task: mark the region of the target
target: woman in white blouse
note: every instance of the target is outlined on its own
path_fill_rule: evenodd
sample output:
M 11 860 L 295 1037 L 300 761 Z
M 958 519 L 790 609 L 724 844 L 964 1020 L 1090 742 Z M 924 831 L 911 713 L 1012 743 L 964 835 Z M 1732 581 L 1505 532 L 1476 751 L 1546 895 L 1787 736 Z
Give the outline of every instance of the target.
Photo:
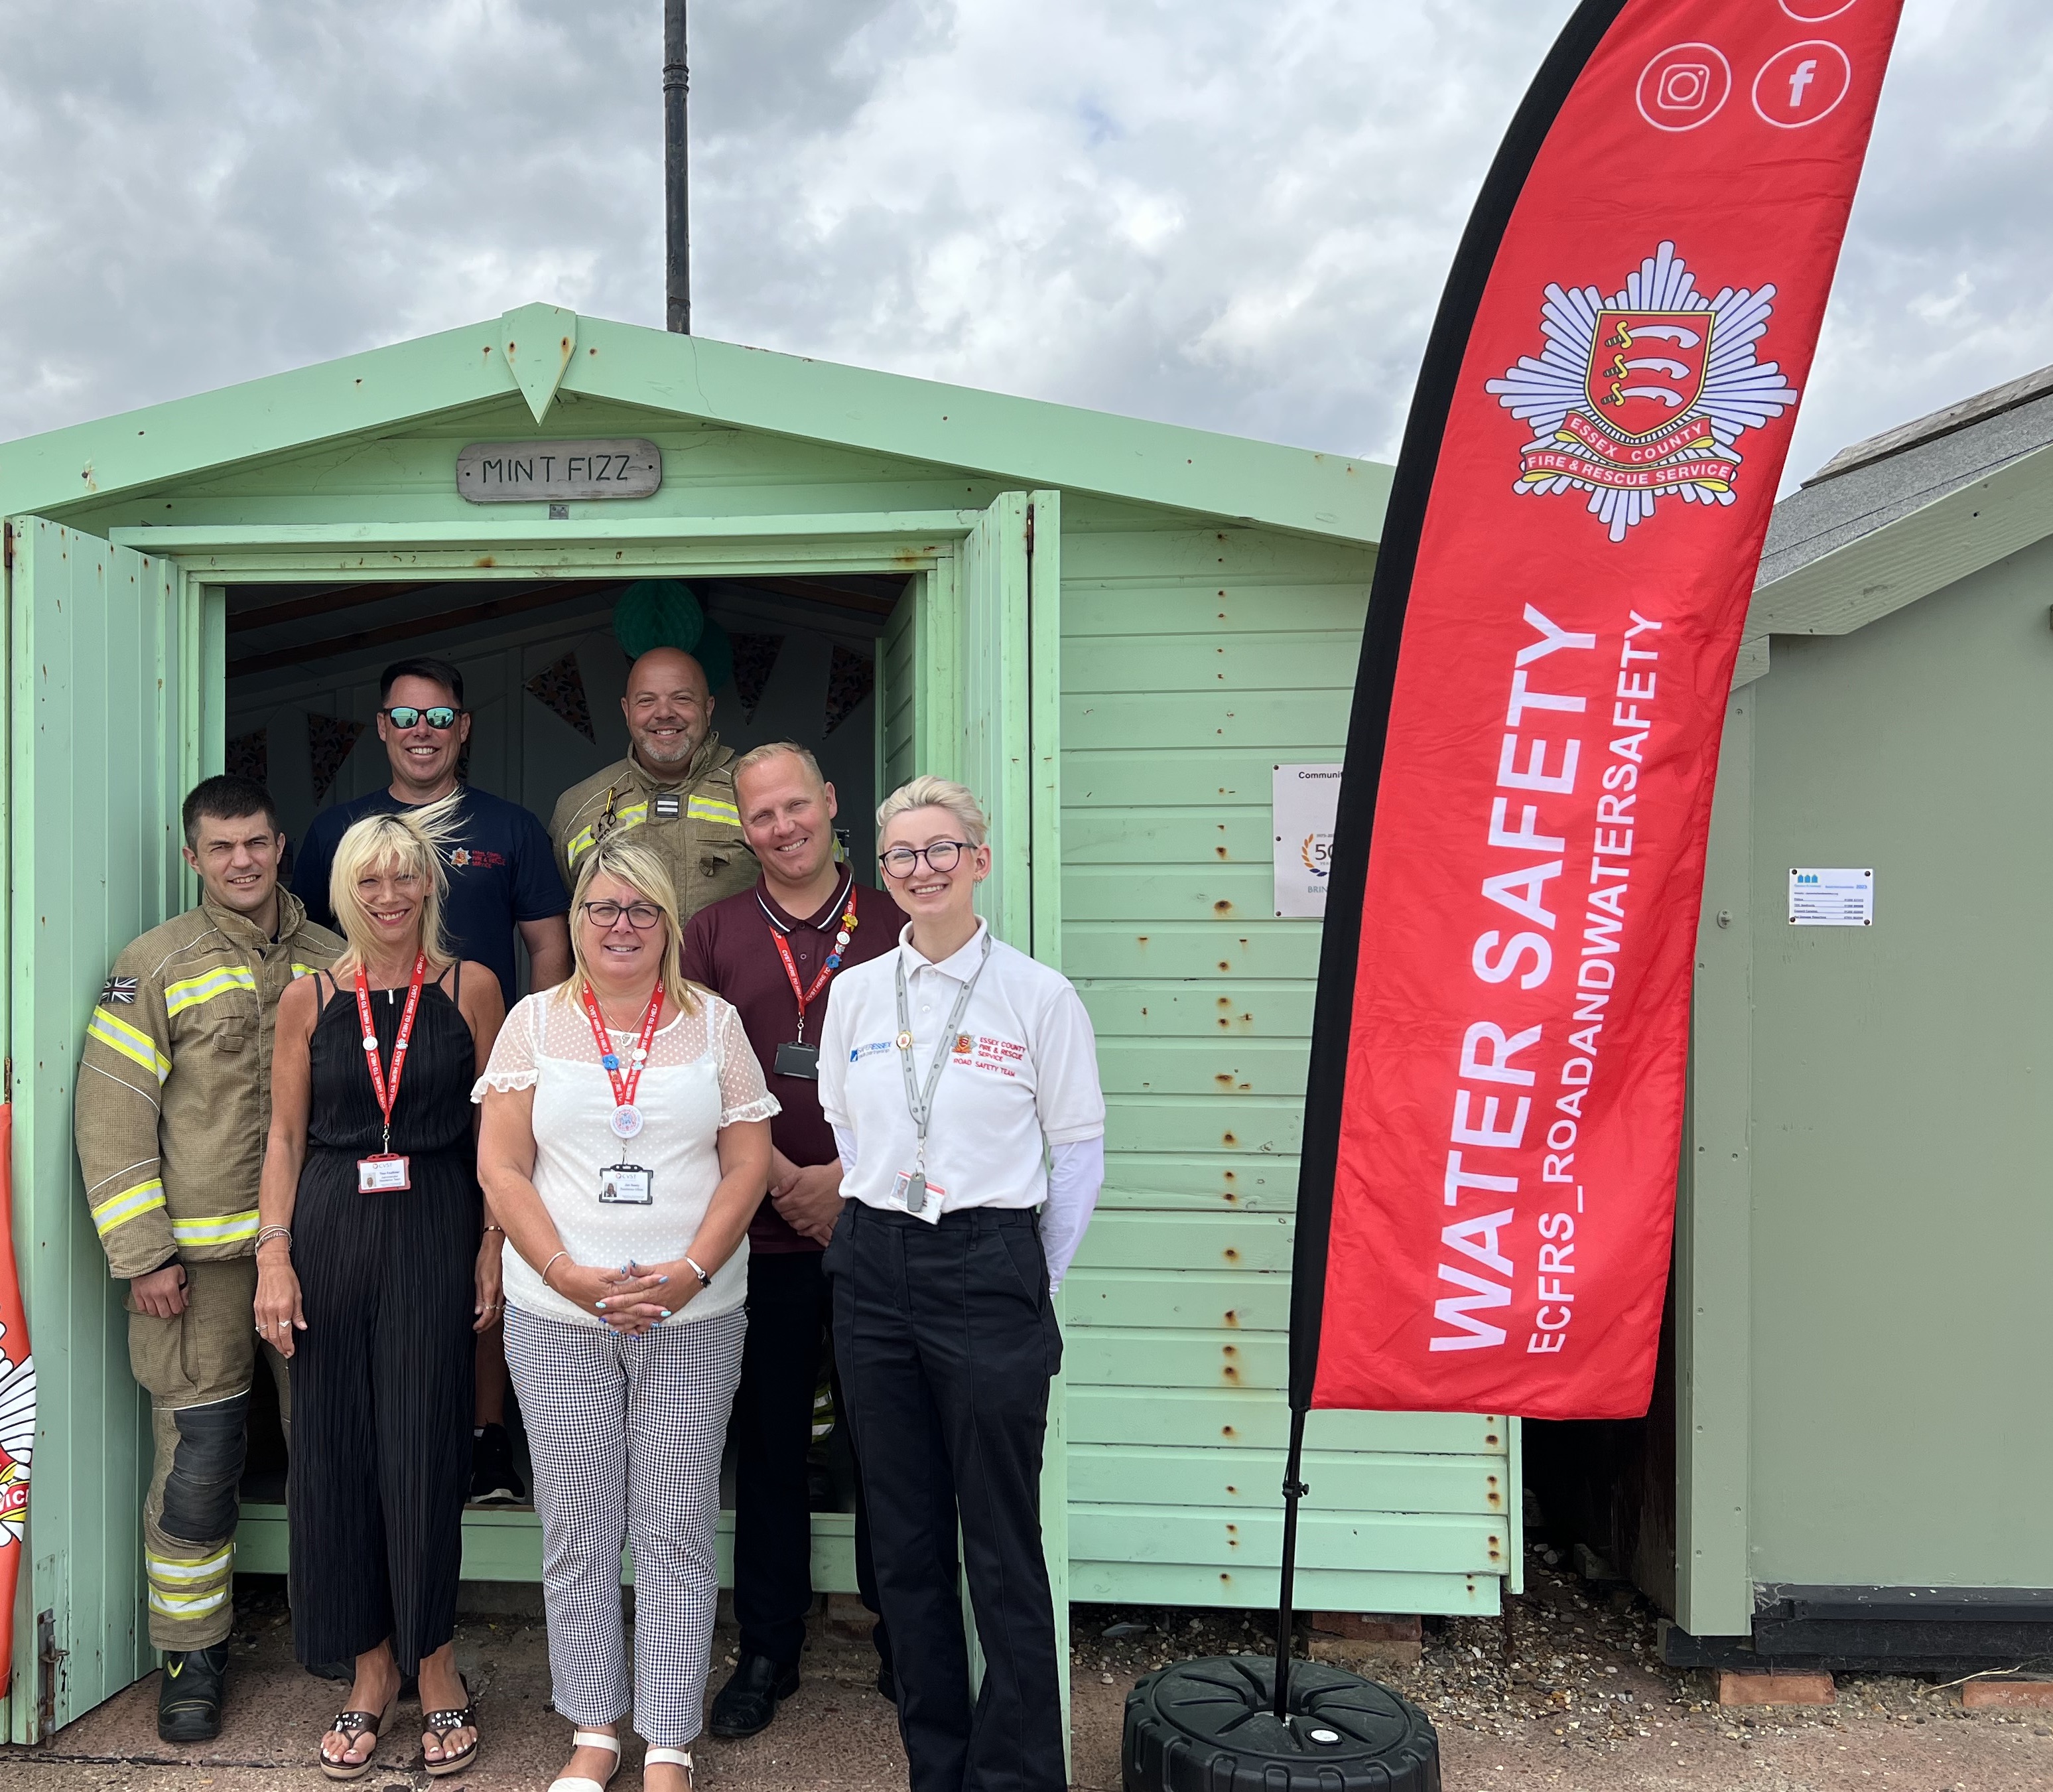
M 619 1759 L 618 1724 L 630 1712 L 648 1747 L 644 1782 L 651 1792 L 689 1792 L 716 1610 L 719 1463 L 745 1336 L 746 1228 L 763 1193 L 771 1162 L 768 1119 L 777 1111 L 734 1008 L 678 975 L 680 929 L 673 882 L 661 858 L 626 835 L 612 835 L 585 857 L 572 904 L 573 977 L 562 987 L 527 996 L 509 1016 L 473 1098 L 482 1103 L 479 1179 L 515 1252 L 504 1264 L 508 1359 L 528 1430 L 544 1537 L 544 1578 L 555 1708 L 574 1723 L 573 1753 L 557 1788 L 593 1792 L 610 1779 Z M 622 1626 L 619 1559 L 631 1542 L 636 1590 L 634 1669 L 630 1685 Z
M 959 1792 L 964 1786 L 1061 1792 L 1066 1784 L 1061 1722 L 1062 1659 L 1039 1527 L 1039 1487 L 1050 1381 L 1062 1351 L 1051 1298 L 1081 1240 L 1103 1178 L 1104 1113 L 1090 1024 L 1075 990 L 1058 973 L 994 938 L 973 909 L 974 890 L 991 867 L 984 816 L 970 791 L 948 780 L 921 776 L 889 796 L 877 812 L 884 884 L 909 919 L 897 951 L 838 975 L 822 1035 L 821 1102 L 842 1149 L 844 1205 L 823 1263 L 832 1288 L 834 1342 L 862 1474 L 883 1620 L 890 1637 L 912 1792 Z M 972 1707 L 957 1586 L 957 1531 L 986 1672 Z

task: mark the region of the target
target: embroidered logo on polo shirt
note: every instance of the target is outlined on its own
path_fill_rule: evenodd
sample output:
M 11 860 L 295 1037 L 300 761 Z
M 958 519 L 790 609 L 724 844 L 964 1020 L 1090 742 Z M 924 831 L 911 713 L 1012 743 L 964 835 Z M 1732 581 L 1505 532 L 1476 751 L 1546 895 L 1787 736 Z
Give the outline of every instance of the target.
M 854 1063 L 869 1056 L 887 1052 L 892 1049 L 892 1041 L 884 1040 L 868 1043 L 850 1049 L 848 1061 Z
M 449 855 L 450 865 L 458 867 L 500 868 L 507 865 L 508 860 L 504 855 L 488 850 L 458 847 Z

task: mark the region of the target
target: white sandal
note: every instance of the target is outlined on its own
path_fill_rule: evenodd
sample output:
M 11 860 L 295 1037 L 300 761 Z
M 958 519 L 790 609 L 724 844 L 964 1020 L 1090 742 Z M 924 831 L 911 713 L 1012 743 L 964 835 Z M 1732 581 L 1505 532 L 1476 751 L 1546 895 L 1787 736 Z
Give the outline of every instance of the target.
M 696 1782 L 692 1756 L 689 1751 L 650 1747 L 645 1751 L 645 1766 L 652 1763 L 681 1766 L 685 1772 L 687 1785 L 695 1791 Z
M 606 1781 L 599 1781 L 583 1776 L 560 1777 L 552 1783 L 548 1792 L 603 1792 L 618 1766 L 622 1750 L 620 1742 L 616 1737 L 595 1731 L 576 1730 L 572 1736 L 573 1749 L 581 1747 L 597 1747 L 610 1751 L 614 1758 L 614 1766 L 608 1770 Z

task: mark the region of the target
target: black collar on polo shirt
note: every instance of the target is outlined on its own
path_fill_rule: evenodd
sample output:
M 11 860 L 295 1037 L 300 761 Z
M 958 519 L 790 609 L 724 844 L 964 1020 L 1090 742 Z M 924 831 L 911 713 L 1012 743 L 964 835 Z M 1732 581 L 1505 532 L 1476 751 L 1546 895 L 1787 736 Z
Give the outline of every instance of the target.
M 838 922 L 853 896 L 853 867 L 844 867 L 842 880 L 831 899 L 812 916 L 802 920 L 795 918 L 767 894 L 767 878 L 760 877 L 756 891 L 759 903 L 772 925 L 787 935 L 803 925 L 825 933 Z

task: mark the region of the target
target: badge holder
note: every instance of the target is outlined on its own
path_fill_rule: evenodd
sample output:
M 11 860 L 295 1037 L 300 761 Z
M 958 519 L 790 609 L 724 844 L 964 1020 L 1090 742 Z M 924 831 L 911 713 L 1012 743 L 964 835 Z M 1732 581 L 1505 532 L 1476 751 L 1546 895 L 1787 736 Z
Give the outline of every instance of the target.
M 599 1199 L 602 1204 L 626 1204 L 644 1206 L 653 1205 L 653 1175 L 650 1169 L 627 1163 L 604 1167 L 600 1173 Z
M 410 1158 L 407 1155 L 386 1152 L 358 1159 L 359 1193 L 370 1193 L 402 1191 L 410 1189 Z
M 818 1067 L 819 1047 L 799 1041 L 788 1041 L 778 1044 L 772 1067 L 775 1074 L 802 1079 L 818 1081 L 819 1075 Z

